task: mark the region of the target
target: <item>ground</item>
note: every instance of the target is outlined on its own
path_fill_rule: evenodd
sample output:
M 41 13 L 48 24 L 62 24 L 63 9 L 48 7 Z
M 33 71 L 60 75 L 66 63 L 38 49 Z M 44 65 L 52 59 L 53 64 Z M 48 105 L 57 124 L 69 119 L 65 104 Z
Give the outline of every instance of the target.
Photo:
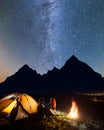
M 69 95 L 61 96 L 63 95 L 56 97 L 57 101 L 57 111 L 55 116 L 48 116 L 40 117 L 42 118 L 35 116 L 37 115 L 32 115 L 28 117 L 14 121 L 7 120 L 6 118 L 1 117 L 0 120 L 0 130 L 6 129 L 7 130 L 44 130 L 104 130 L 104 111 L 103 113 L 104 107 L 104 102 L 96 102 L 91 100 L 95 97 L 79 95 L 73 97 L 76 101 L 78 105 L 79 111 L 79 118 L 77 119 L 69 119 L 67 116 L 69 109 L 71 105 L 70 104 L 72 96 L 67 96 Z M 98 98 L 103 99 L 103 97 L 96 97 L 98 100 Z

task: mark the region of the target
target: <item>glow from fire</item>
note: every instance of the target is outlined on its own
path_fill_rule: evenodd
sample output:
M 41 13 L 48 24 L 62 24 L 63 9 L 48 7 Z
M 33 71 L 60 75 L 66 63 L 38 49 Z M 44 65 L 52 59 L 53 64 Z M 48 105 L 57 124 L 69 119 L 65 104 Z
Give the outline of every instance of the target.
M 78 117 L 78 107 L 76 102 L 74 101 L 72 101 L 72 106 L 71 106 L 69 114 L 67 116 L 68 118 L 73 119 L 77 119 Z

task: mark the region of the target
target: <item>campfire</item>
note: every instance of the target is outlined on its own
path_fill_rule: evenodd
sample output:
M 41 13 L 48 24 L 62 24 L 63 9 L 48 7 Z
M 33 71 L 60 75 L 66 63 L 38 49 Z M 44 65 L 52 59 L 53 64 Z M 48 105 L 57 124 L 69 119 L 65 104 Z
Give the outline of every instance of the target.
M 73 99 L 72 103 L 69 114 L 67 116 L 68 118 L 73 119 L 77 119 L 78 117 L 78 105 L 77 104 Z

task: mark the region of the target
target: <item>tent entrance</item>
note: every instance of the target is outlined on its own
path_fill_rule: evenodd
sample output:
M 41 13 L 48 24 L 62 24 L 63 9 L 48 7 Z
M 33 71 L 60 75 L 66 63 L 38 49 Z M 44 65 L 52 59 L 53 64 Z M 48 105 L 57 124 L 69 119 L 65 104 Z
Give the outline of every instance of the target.
M 21 105 L 18 105 L 18 111 L 16 116 L 15 119 L 16 120 L 23 118 L 28 117 L 28 115 L 22 107 Z

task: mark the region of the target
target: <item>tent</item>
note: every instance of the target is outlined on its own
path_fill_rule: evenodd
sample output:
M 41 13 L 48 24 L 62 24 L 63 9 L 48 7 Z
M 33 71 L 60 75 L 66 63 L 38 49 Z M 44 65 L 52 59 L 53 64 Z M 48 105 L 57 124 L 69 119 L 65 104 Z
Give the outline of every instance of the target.
M 23 93 L 12 93 L 4 97 L 0 100 L 0 114 L 4 116 L 5 116 L 10 119 L 17 120 L 21 118 L 28 117 L 29 115 L 37 113 L 37 109 L 38 105 L 37 101 L 32 97 L 30 95 Z

